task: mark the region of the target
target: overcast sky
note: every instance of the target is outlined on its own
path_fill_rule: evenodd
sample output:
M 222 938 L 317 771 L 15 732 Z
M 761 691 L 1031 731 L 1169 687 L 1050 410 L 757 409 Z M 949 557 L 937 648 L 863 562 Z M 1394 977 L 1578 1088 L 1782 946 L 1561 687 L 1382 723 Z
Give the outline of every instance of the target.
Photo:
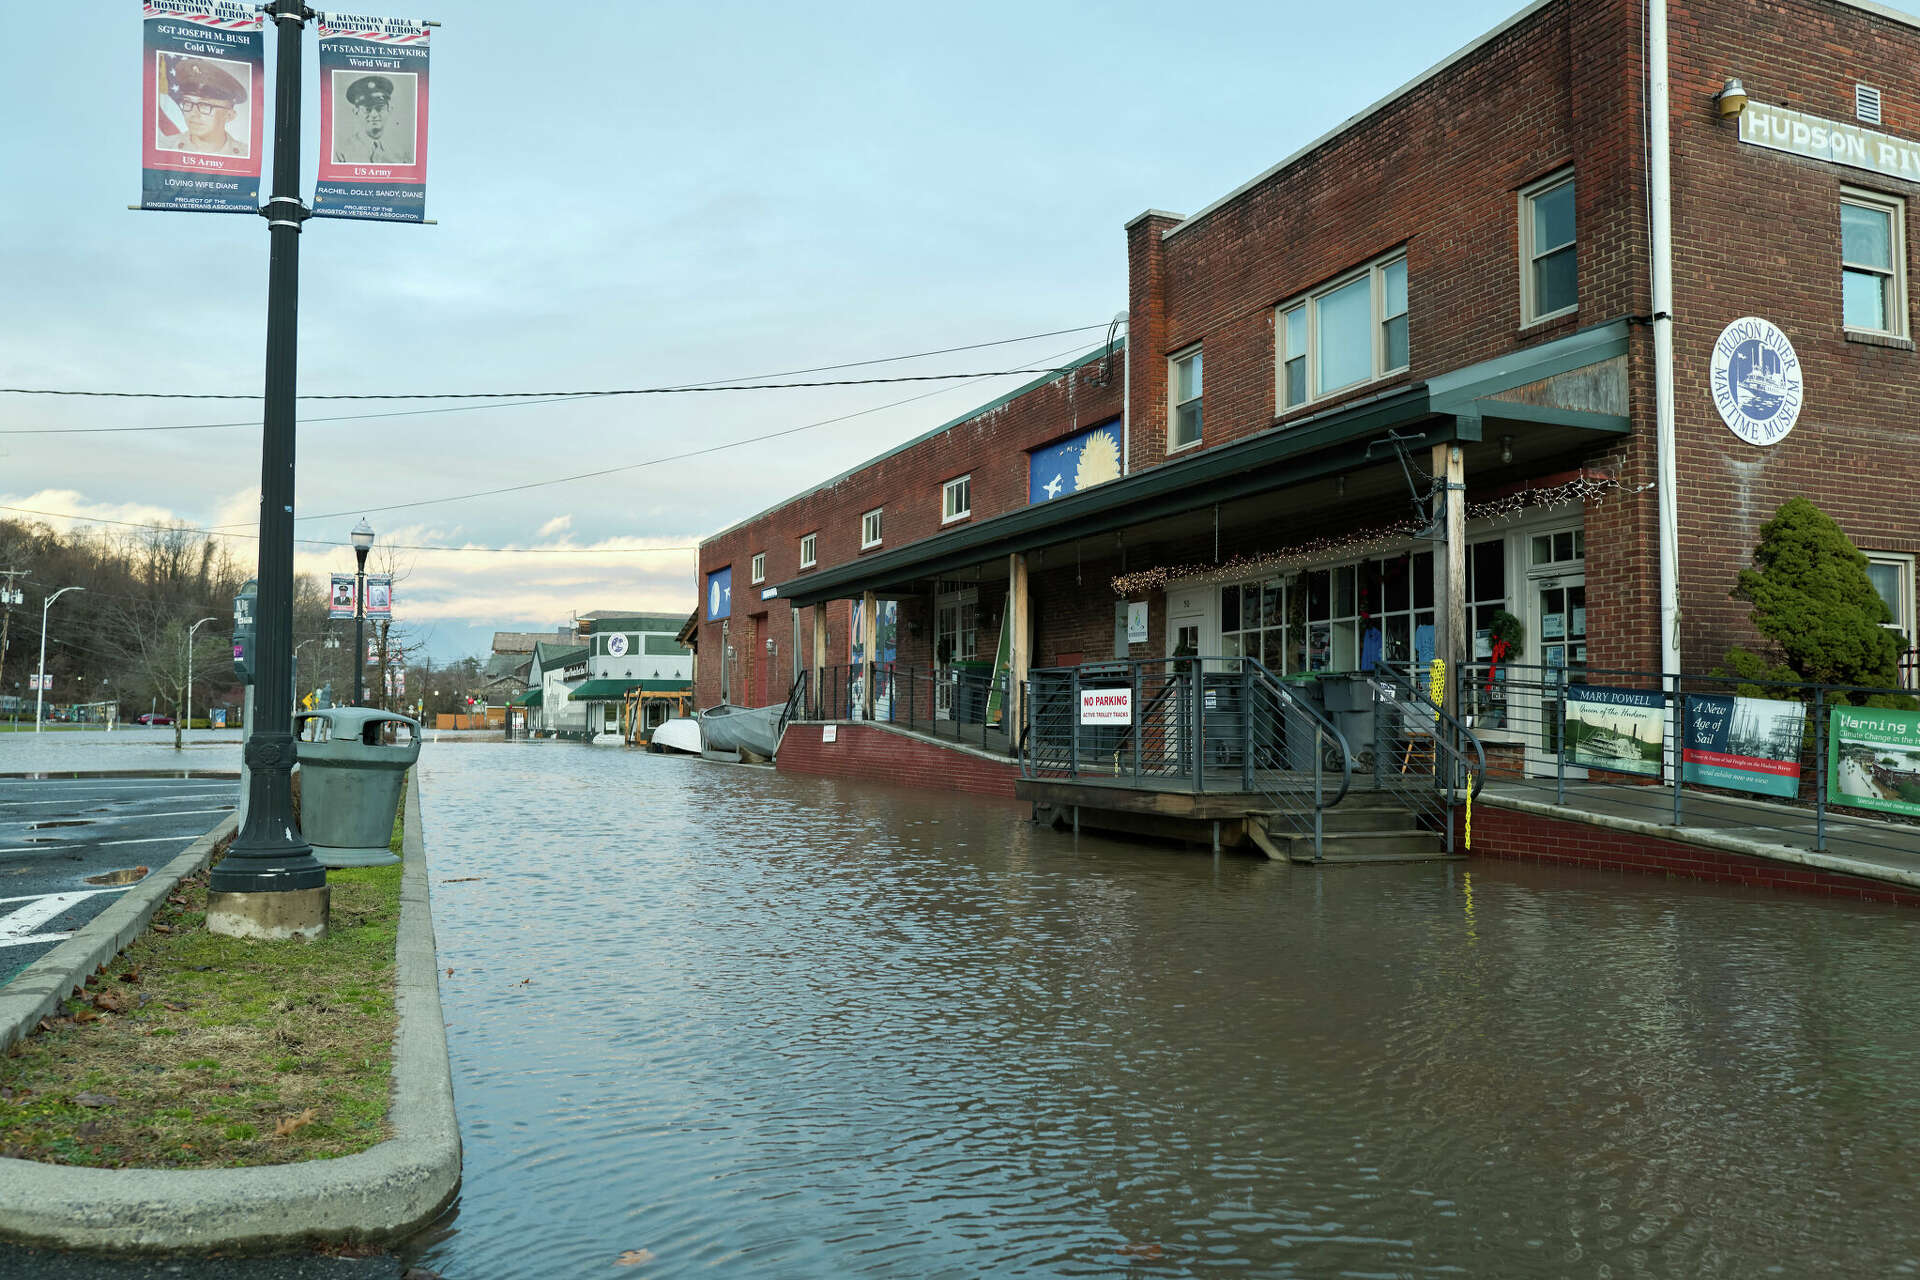
M 301 391 L 362 394 L 610 388 L 713 381 L 1107 323 L 1127 303 L 1123 223 L 1147 207 L 1193 212 L 1510 16 L 1513 0 L 1207 4 L 1180 15 L 1147 3 L 978 3 L 961 6 L 593 3 L 559 6 L 442 0 L 417 12 L 368 3 L 366 11 L 434 19 L 428 227 L 316 220 L 302 234 Z M 300 430 L 299 507 L 302 537 L 342 540 L 363 509 L 387 544 L 620 549 L 620 554 L 568 555 L 408 552 L 395 614 L 431 631 L 435 659 L 485 651 L 491 630 L 544 628 L 597 608 L 692 609 L 695 556 L 678 549 L 1021 383 L 994 381 L 608 400 L 311 424 Z M 0 64 L 10 123 L 0 232 L 9 248 L 0 329 L 0 385 L 105 390 L 257 393 L 261 385 L 268 234 L 256 217 L 126 212 L 139 193 L 140 21 L 136 0 L 74 0 L 11 17 Z M 0 504 L 64 513 L 248 528 L 257 517 L 259 430 L 255 427 L 174 433 L 0 437 Z M 16 428 L 257 421 L 257 405 L 0 396 L 0 426 Z M 1089 332 L 833 376 L 1040 367 L 1101 340 Z M 616 467 L 885 406 L 924 397 L 780 440 L 518 493 L 384 512 L 377 508 Z M 301 570 L 351 569 L 350 550 L 306 547 Z M 406 405 L 305 405 L 302 417 L 402 409 Z M 308 110 L 303 197 L 311 197 L 318 110 Z

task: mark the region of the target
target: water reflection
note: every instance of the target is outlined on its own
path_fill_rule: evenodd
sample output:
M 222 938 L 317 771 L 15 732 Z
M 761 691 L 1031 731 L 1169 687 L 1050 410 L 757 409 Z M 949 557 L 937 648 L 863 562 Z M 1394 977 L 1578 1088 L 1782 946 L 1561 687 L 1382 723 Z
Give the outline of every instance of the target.
M 1917 1267 L 1912 1134 L 1920 1128 L 1920 916 L 1901 910 L 1671 882 L 1484 863 L 1313 871 L 1054 833 L 1023 824 L 1015 807 L 580 746 L 431 743 L 422 759 L 449 1032 L 468 1160 L 460 1214 L 422 1259 L 451 1277 L 579 1274 L 645 1248 L 648 1275 L 1191 1275 L 1235 1268 L 1263 1275 L 1612 1275 L 1897 1274 Z

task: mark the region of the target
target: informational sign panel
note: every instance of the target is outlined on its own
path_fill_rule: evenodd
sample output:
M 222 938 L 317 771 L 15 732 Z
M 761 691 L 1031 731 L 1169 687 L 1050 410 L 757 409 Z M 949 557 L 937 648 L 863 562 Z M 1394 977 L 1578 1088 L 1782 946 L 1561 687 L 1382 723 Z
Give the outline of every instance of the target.
M 1149 638 L 1149 606 L 1147 602 L 1130 602 L 1127 606 L 1127 644 L 1137 644 L 1146 643 Z
M 320 153 L 313 209 L 314 216 L 424 222 L 428 107 L 428 29 L 421 21 L 370 17 L 329 11 L 317 29 L 320 82 Z
M 367 599 L 366 604 L 366 616 L 371 619 L 390 619 L 392 615 L 392 580 L 390 576 L 369 576 L 366 580 Z
M 1806 709 L 1803 703 L 1718 695 L 1687 695 L 1683 751 L 1683 781 L 1788 798 L 1797 796 L 1802 774 L 1800 756 L 1805 731 Z
M 1114 422 L 1086 430 L 1029 454 L 1030 504 L 1040 504 L 1120 478 L 1122 470 L 1119 423 Z
M 250 4 L 229 0 L 143 0 L 142 209 L 258 214 L 263 151 L 264 20 Z
M 1080 696 L 1080 713 L 1079 720 L 1081 725 L 1129 725 L 1133 722 L 1132 692 L 1130 688 L 1082 690 Z
M 356 616 L 355 601 L 356 581 L 353 575 L 334 574 L 331 578 L 328 615 L 330 619 L 350 619 Z
M 1568 762 L 1578 766 L 1650 777 L 1663 776 L 1665 702 L 1663 693 L 1572 684 L 1567 690 L 1564 748 Z
M 1831 803 L 1911 816 L 1920 816 L 1920 713 L 1845 707 L 1831 711 L 1828 754 L 1828 799 Z

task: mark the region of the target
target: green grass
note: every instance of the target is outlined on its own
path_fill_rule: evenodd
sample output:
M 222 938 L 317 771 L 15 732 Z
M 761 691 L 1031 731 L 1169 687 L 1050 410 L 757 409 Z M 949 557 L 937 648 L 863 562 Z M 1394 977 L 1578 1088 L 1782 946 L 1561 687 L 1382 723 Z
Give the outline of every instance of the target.
M 215 936 L 204 930 L 206 873 L 191 877 L 172 894 L 148 930 L 38 1033 L 0 1060 L 0 1154 L 60 1164 L 162 1168 L 246 1166 L 335 1157 L 363 1150 L 390 1136 L 387 1115 L 395 1018 L 393 987 L 402 867 L 331 870 L 330 932 L 318 942 L 258 942 Z M 400 850 L 400 822 L 396 819 L 391 847 Z

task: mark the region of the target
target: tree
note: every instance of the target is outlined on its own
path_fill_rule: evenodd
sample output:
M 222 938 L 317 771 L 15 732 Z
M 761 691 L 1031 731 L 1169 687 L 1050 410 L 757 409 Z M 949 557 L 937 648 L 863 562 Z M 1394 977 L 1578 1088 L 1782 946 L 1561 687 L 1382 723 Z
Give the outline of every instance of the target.
M 1751 568 L 1743 570 L 1731 595 L 1753 605 L 1751 618 L 1756 629 L 1777 647 L 1785 667 L 1747 650 L 1735 647 L 1727 656 L 1734 673 L 1749 679 L 1790 679 L 1818 683 L 1888 687 L 1898 684 L 1899 635 L 1887 627 L 1892 615 L 1867 576 L 1867 560 L 1832 519 L 1805 497 L 1787 501 L 1762 528 Z

